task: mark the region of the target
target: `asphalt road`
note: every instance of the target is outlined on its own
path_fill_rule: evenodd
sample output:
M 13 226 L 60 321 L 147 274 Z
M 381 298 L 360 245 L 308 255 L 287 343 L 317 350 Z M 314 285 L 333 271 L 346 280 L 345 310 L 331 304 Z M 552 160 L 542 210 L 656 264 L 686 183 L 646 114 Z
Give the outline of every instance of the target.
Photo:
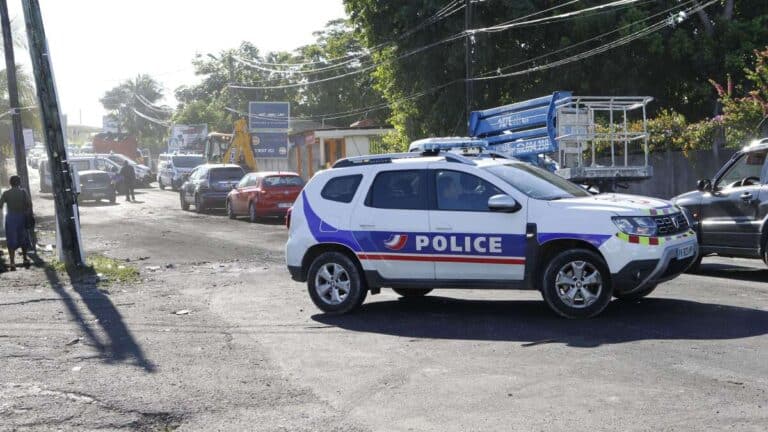
M 686 275 L 660 286 L 650 298 L 631 304 L 614 301 L 600 317 L 586 321 L 567 321 L 548 311 L 536 292 L 443 290 L 417 300 L 403 300 L 389 290 L 369 298 L 358 313 L 341 317 L 326 316 L 313 307 L 304 285 L 291 281 L 281 260 L 287 232 L 279 221 L 251 224 L 244 220 L 230 220 L 222 213 L 200 215 L 180 210 L 177 193 L 141 188 L 137 203 L 82 206 L 83 234 L 88 251 L 128 260 L 142 271 L 142 284 L 107 288 L 108 295 L 87 287 L 69 288 L 47 276 L 28 290 L 20 273 L 0 275 L 12 282 L 0 304 L 0 355 L 7 366 L 0 373 L 0 415 L 10 419 L 5 428 L 84 429 L 289 430 L 458 431 L 479 430 L 764 430 L 768 429 L 768 272 L 760 261 L 706 258 L 701 275 Z M 50 226 L 51 201 L 44 196 L 35 198 L 44 229 Z M 83 339 L 76 350 L 64 344 L 73 335 Z M 120 324 L 105 325 L 98 318 Z M 174 315 L 183 308 L 190 314 Z

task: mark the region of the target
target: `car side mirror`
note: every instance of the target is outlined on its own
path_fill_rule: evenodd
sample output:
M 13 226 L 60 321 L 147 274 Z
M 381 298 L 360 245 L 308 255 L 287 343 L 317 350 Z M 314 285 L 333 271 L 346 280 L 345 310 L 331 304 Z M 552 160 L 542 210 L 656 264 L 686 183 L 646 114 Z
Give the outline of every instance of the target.
M 697 190 L 704 192 L 705 191 L 709 191 L 712 189 L 712 185 L 711 180 L 707 179 L 702 179 L 697 181 Z
M 508 195 L 498 194 L 500 195 L 495 195 L 489 198 L 488 207 L 490 210 L 495 212 L 512 213 L 519 211 L 522 207 L 514 198 Z

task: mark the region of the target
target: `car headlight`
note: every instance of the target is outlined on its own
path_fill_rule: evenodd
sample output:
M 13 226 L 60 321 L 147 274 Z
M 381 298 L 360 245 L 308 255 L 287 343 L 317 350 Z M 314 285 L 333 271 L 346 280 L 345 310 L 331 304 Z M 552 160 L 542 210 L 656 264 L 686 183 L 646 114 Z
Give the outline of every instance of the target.
M 657 227 L 655 221 L 650 217 L 613 217 L 612 219 L 615 225 L 625 234 L 645 236 L 654 236 L 657 232 Z

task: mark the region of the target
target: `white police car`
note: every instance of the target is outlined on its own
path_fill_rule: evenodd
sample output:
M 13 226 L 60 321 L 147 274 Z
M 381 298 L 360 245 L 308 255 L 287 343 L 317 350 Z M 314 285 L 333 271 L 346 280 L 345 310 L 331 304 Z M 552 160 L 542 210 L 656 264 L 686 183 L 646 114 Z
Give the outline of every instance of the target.
M 659 283 L 680 275 L 698 255 L 695 233 L 689 228 L 688 215 L 664 200 L 617 194 L 591 195 L 580 187 L 542 169 L 520 162 L 481 154 L 472 158 L 449 152 L 441 153 L 432 147 L 429 152 L 370 156 L 345 159 L 310 180 L 292 208 L 286 252 L 287 266 L 294 280 L 307 281 L 309 294 L 318 308 L 329 313 L 347 313 L 361 305 L 369 291 L 376 293 L 388 286 L 404 297 L 422 296 L 435 288 L 491 288 L 540 290 L 546 303 L 557 313 L 568 318 L 591 317 L 601 312 L 614 296 L 621 299 L 635 299 L 648 295 Z

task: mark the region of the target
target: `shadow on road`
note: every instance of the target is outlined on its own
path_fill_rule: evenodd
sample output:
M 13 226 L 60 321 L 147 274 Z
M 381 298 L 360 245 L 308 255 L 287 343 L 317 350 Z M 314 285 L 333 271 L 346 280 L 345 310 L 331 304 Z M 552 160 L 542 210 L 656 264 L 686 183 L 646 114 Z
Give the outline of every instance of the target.
M 415 338 L 455 339 L 522 342 L 525 347 L 545 343 L 560 343 L 575 347 L 588 347 L 644 340 L 691 340 L 734 339 L 768 334 L 768 311 L 674 299 L 649 298 L 633 303 L 613 301 L 600 316 L 590 320 L 568 320 L 557 317 L 546 307 L 543 301 L 507 301 L 465 300 L 428 296 L 423 298 L 369 303 L 364 305 L 358 313 L 344 316 L 316 315 L 311 317 L 316 321 L 348 330 L 392 335 Z
M 733 279 L 754 282 L 768 282 L 768 268 L 762 267 L 748 267 L 730 264 L 712 263 L 702 263 L 698 275 L 702 276 L 713 277 L 728 279 Z M 756 260 L 754 261 L 762 266 L 762 261 Z
M 78 324 L 90 344 L 97 349 L 101 358 L 108 363 L 115 363 L 133 360 L 137 366 L 148 372 L 155 372 L 155 366 L 145 356 L 142 349 L 135 340 L 124 322 L 120 313 L 106 294 L 97 288 L 99 279 L 92 268 L 76 269 L 68 269 L 68 273 L 74 290 L 96 320 L 91 320 L 83 316 L 76 301 L 65 288 L 56 270 L 51 266 L 40 259 L 35 257 L 34 264 L 43 268 L 52 289 L 60 298 L 72 319 Z

